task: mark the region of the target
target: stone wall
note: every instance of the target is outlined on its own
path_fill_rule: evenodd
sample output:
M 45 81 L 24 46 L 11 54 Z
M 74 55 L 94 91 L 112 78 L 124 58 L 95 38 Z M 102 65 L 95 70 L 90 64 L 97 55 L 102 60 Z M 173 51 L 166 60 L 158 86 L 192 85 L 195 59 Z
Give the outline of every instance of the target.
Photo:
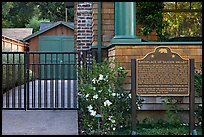
M 89 48 L 92 44 L 92 2 L 75 2 L 74 5 L 74 37 L 75 49 L 80 50 L 84 50 L 89 49 Z

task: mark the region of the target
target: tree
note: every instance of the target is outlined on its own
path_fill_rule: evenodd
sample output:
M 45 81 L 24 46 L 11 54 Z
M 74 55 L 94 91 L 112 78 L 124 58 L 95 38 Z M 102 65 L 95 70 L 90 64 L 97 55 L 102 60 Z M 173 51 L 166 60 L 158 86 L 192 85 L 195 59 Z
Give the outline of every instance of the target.
M 34 30 L 37 27 L 33 24 L 40 24 L 36 22 L 45 20 L 49 20 L 52 22 L 60 21 L 64 21 L 65 19 L 65 3 L 63 2 L 2 2 L 2 27 L 5 28 L 9 28 L 26 27 L 35 26 Z M 68 21 L 74 21 L 74 13 L 73 8 L 69 8 L 71 9 L 68 9 Z
M 193 10 L 197 9 L 197 10 L 202 9 L 202 2 L 192 2 L 191 4 L 191 8 L 190 10 L 190 2 L 178 2 L 177 5 L 177 9 L 175 9 L 175 2 L 165 2 L 165 9 L 170 9 L 173 11 L 171 12 L 164 12 L 163 15 L 163 21 L 167 22 L 168 24 L 168 25 L 164 27 L 163 32 L 167 32 L 169 34 L 169 38 L 187 36 L 191 36 L 189 37 L 196 36 L 202 36 L 202 12 L 196 11 L 197 12 L 193 11 Z M 183 10 L 182 12 L 178 12 L 178 10 Z
M 7 27 L 11 26 L 11 22 L 6 18 L 9 18 L 9 13 L 10 11 L 13 7 L 13 2 L 2 2 L 2 27 L 8 28 Z
M 2 27 L 25 27 L 25 23 L 26 25 L 35 13 L 35 3 L 29 2 L 3 2 L 2 5 Z
M 39 18 L 44 19 L 48 19 L 52 22 L 61 21 L 65 21 L 65 3 L 63 2 L 38 2 L 36 3 L 40 6 L 38 7 L 41 13 L 39 17 Z M 72 22 L 74 21 L 74 13 L 73 8 L 69 8 L 71 9 L 68 9 L 68 20 Z
M 51 21 L 46 19 L 42 20 L 39 20 L 38 17 L 34 16 L 33 16 L 28 24 L 25 24 L 25 27 L 28 28 L 33 28 L 33 32 L 39 31 L 40 27 L 40 22 L 49 22 Z

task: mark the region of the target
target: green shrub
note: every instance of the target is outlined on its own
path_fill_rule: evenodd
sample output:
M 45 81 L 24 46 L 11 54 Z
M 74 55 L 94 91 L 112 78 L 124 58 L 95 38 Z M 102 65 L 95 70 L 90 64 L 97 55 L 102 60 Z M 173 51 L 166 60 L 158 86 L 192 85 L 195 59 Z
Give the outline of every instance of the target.
M 179 127 L 181 125 L 182 121 L 181 115 L 179 114 L 178 110 L 181 110 L 181 108 L 179 108 L 178 104 L 181 102 L 174 97 L 164 97 L 162 101 L 164 104 L 166 110 L 165 113 L 167 117 L 167 121 L 166 122 L 170 125 L 174 125 L 172 126 Z
M 125 127 L 130 126 L 131 120 L 131 95 L 129 92 L 125 92 L 122 86 L 125 79 L 127 73 L 124 68 L 118 63 L 106 60 L 99 64 L 94 60 L 92 67 L 92 71 L 88 71 L 83 67 L 79 69 L 79 80 L 78 78 L 79 84 L 79 97 L 80 111 L 82 112 L 83 120 L 83 127 L 82 129 L 84 134 L 97 134 L 98 124 L 96 117 L 95 119 L 96 114 L 100 114 L 102 116 L 101 121 L 101 134 L 111 134 L 114 130 Z M 139 100 L 138 107 L 139 109 L 141 106 L 141 100 Z
M 195 90 L 200 98 L 201 96 L 202 98 L 202 67 L 200 70 L 196 70 L 195 73 Z M 198 105 L 195 111 L 195 115 L 198 121 L 199 126 L 202 126 L 202 103 Z

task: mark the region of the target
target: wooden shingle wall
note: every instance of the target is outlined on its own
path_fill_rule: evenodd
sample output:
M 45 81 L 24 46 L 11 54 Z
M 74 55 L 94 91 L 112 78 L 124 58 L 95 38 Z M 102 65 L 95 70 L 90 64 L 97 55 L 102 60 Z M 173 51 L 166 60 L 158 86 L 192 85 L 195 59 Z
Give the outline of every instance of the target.
M 127 92 L 130 92 L 131 90 L 131 59 L 140 59 L 144 57 L 147 53 L 152 52 L 153 52 L 156 47 L 160 46 L 162 45 L 133 45 L 127 46 L 118 45 L 114 46 L 108 50 L 108 58 L 111 59 L 115 60 L 121 63 L 121 65 L 125 67 L 125 69 L 128 73 L 123 86 Z M 194 58 L 195 60 L 195 69 L 201 69 L 202 59 L 202 45 L 164 45 L 167 46 L 174 52 L 178 53 L 182 58 L 187 59 Z M 143 105 L 142 110 L 164 110 L 164 105 L 163 107 L 161 97 L 144 97 L 145 101 Z M 188 108 L 188 101 L 189 103 L 188 97 L 178 97 L 182 99 L 182 103 L 180 106 L 185 109 Z M 203 101 L 198 97 L 197 96 L 196 103 Z
M 20 52 L 25 51 L 29 50 L 28 49 L 29 44 L 27 43 L 22 42 L 18 40 L 13 39 L 2 35 L 2 50 L 16 51 L 20 51 Z

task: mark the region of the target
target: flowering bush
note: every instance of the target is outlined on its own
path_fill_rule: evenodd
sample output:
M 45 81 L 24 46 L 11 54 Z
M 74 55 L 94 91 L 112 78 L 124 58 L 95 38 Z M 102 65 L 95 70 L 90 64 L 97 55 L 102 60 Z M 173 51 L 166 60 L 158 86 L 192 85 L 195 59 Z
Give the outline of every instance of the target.
M 127 73 L 124 68 L 117 63 L 111 61 L 105 60 L 101 64 L 97 64 L 94 60 L 92 67 L 92 71 L 88 71 L 83 67 L 79 69 L 79 105 L 83 118 L 83 134 L 96 134 L 98 127 L 98 123 L 96 117 L 95 119 L 96 114 L 100 114 L 102 116 L 100 130 L 101 128 L 101 134 L 109 134 L 113 131 L 119 128 L 130 126 L 131 108 L 131 94 L 123 89 L 122 85 L 125 79 Z M 139 102 L 137 107 L 141 107 Z

